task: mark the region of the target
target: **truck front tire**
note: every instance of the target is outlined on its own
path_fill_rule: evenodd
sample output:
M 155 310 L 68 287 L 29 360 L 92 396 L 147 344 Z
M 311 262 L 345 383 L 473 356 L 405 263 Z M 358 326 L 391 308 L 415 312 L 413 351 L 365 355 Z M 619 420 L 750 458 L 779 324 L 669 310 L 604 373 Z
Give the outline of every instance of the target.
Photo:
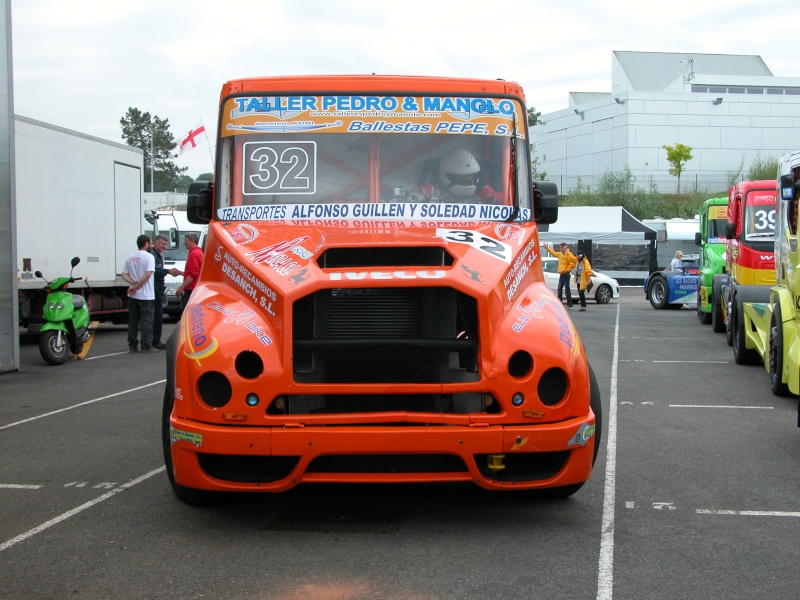
M 595 432 L 593 438 L 594 446 L 592 468 L 595 465 L 601 444 L 602 436 L 603 415 L 602 410 L 602 402 L 599 385 L 597 381 L 593 370 L 589 364 L 590 386 L 590 406 L 595 416 Z M 549 498 L 558 498 L 562 499 L 571 496 L 583 487 L 584 482 L 544 490 L 540 493 Z
M 162 416 L 162 443 L 166 470 L 170 484 L 174 493 L 182 502 L 194 506 L 206 506 L 214 504 L 220 500 L 221 494 L 210 491 L 197 489 L 188 487 L 178 484 L 175 480 L 171 452 L 170 417 L 174 403 L 174 399 L 170 391 L 170 385 L 168 381 L 165 391 L 164 396 Z
M 789 395 L 789 390 L 788 385 L 782 382 L 784 352 L 782 328 L 782 315 L 780 303 L 776 303 L 772 316 L 770 325 L 769 344 L 768 354 L 769 358 L 769 368 L 770 388 L 774 395 L 781 396 Z
M 755 350 L 746 348 L 746 337 L 744 329 L 744 314 L 742 294 L 737 294 L 734 298 L 731 314 L 729 316 L 729 320 L 731 324 L 734 358 L 736 363 L 742 365 L 749 365 L 758 364 L 760 357 Z
M 712 330 L 716 333 L 721 333 L 725 332 L 725 323 L 722 308 L 722 282 L 715 277 L 712 289 L 712 303 L 711 320 Z

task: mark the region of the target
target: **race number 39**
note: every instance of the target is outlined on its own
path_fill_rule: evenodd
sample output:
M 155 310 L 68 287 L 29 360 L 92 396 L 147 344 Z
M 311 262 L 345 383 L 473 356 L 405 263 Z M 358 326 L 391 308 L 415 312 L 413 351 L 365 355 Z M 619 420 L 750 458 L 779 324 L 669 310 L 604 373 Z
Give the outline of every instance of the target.
M 440 229 L 437 229 L 437 236 L 448 241 L 466 244 L 508 264 L 511 262 L 511 246 L 497 240 L 475 231 L 469 230 L 445 229 Z
M 269 142 L 246 142 L 243 146 L 243 195 L 282 194 L 314 194 L 316 185 L 316 144 L 312 142 L 290 142 L 273 141 Z

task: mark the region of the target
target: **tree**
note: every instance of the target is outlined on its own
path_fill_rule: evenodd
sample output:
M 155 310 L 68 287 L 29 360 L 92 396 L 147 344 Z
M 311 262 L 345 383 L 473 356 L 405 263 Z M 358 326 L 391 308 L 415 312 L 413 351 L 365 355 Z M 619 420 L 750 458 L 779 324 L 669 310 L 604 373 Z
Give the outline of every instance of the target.
M 185 190 L 189 188 L 189 184 L 193 182 L 193 180 L 190 176 L 186 175 L 180 175 L 176 178 L 174 189 L 181 189 Z
M 175 140 L 169 129 L 169 119 L 162 119 L 155 115 L 151 116 L 149 112 L 142 112 L 137 108 L 130 107 L 126 113 L 120 120 L 122 128 L 122 137 L 128 145 L 143 150 L 144 154 L 145 174 L 145 191 L 149 192 L 158 191 L 170 191 L 176 189 L 180 174 L 186 171 L 188 167 L 179 167 L 171 160 L 178 155 L 171 152 L 176 146 Z
M 693 158 L 691 153 L 692 149 L 691 147 L 678 143 L 673 146 L 664 145 L 663 147 L 667 153 L 667 159 L 671 166 L 668 172 L 672 175 L 677 177 L 677 194 L 680 195 L 680 177 L 687 162 Z
M 537 112 L 534 107 L 530 106 L 527 110 L 528 118 L 528 123 L 529 127 L 536 125 L 539 121 L 539 117 L 541 116 L 541 112 Z
M 214 179 L 213 173 L 200 173 L 202 174 L 198 175 L 195 181 L 213 181 Z
M 531 169 L 532 179 L 535 181 L 545 181 L 547 178 L 547 172 L 540 170 L 539 160 L 537 156 L 531 162 Z
M 745 154 L 746 153 L 742 152 L 740 163 L 738 167 L 734 169 L 727 171 L 727 179 L 728 187 L 733 186 L 736 182 L 741 174 L 744 166 L 745 160 Z
M 779 160 L 771 156 L 763 157 L 758 151 L 747 172 L 746 177 L 749 181 L 768 180 L 773 180 L 777 178 L 778 165 Z

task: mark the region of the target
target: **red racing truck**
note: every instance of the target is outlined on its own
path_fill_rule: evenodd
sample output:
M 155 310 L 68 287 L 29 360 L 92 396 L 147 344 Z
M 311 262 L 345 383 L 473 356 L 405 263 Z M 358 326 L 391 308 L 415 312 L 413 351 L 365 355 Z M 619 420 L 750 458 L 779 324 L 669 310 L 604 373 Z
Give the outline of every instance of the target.
M 774 248 L 776 209 L 776 180 L 760 180 L 756 181 L 742 181 L 729 189 L 728 222 L 726 227 L 727 245 L 727 273 L 714 278 L 714 298 L 721 298 L 724 323 L 712 320 L 712 325 L 717 332 L 725 331 L 728 344 L 733 346 L 736 363 L 751 363 L 759 360 L 754 353 L 746 351 L 744 344 L 745 337 L 742 302 L 768 302 L 770 295 L 770 287 L 775 285 Z M 717 288 L 721 294 L 716 295 Z
M 203 504 L 224 491 L 282 492 L 302 483 L 470 482 L 491 490 L 544 490 L 563 497 L 576 492 L 590 476 L 599 448 L 602 409 L 599 388 L 574 325 L 543 279 L 537 223 L 553 223 L 557 217 L 556 184 L 531 182 L 525 96 L 519 85 L 508 81 L 396 76 L 309 76 L 248 79 L 227 82 L 221 90 L 215 182 L 193 182 L 188 195 L 188 219 L 195 224 L 209 224 L 203 269 L 185 312 L 168 345 L 162 436 L 167 471 L 174 493 L 186 503 Z

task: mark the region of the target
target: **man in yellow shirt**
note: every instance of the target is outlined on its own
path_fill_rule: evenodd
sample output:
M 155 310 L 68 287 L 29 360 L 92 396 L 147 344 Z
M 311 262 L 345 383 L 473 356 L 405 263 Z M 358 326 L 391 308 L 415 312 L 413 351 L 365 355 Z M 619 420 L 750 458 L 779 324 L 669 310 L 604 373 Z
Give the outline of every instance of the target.
M 562 295 L 562 289 L 565 290 L 568 309 L 572 309 L 573 303 L 570 288 L 570 274 L 577 264 L 577 258 L 570 250 L 566 243 L 560 243 L 560 251 L 555 251 L 548 246 L 545 246 L 546 250 L 552 255 L 558 258 L 558 267 L 559 279 L 557 293 L 559 300 L 563 302 Z

